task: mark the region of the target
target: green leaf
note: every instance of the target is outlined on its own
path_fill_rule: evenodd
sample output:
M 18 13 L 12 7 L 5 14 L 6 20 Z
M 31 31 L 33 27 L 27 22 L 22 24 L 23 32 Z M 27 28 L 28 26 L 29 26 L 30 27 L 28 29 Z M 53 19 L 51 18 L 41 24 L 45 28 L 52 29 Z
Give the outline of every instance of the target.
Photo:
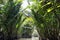
M 51 8 L 49 8 L 48 7 L 47 12 L 51 12 L 53 10 L 52 6 Z

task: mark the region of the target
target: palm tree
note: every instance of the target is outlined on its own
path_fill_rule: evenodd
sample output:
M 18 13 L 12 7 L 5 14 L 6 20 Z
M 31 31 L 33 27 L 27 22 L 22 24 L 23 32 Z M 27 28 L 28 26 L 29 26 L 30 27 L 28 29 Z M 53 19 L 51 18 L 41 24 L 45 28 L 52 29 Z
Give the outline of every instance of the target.
M 32 12 L 33 16 L 34 14 L 34 18 L 33 18 L 35 22 L 36 26 L 37 24 L 37 29 L 41 37 L 44 37 L 49 39 L 50 40 L 57 40 L 58 35 L 59 33 L 59 29 L 58 28 L 60 27 L 59 24 L 60 23 L 59 20 L 60 19 L 58 15 L 59 13 L 60 12 L 56 10 L 59 10 L 59 7 L 56 7 L 60 4 L 55 2 L 57 1 L 53 0 L 55 1 L 49 0 L 47 1 L 38 1 L 34 2 L 37 4 L 33 5 L 32 6 L 31 8 Z M 52 35 L 53 35 L 53 36 L 52 37 Z
M 23 14 L 20 12 L 21 5 L 21 1 L 17 2 L 18 1 L 14 2 L 13 0 L 9 0 L 2 8 L 4 10 L 0 10 L 0 14 L 2 15 L 1 19 L 2 17 L 1 22 L 2 24 L 0 25 L 4 25 L 1 27 L 3 27 L 3 31 L 5 40 L 15 40 L 17 37 L 19 28 L 25 19 L 25 17 L 21 22 L 21 18 Z M 17 25 L 18 25 L 18 26 L 17 27 Z

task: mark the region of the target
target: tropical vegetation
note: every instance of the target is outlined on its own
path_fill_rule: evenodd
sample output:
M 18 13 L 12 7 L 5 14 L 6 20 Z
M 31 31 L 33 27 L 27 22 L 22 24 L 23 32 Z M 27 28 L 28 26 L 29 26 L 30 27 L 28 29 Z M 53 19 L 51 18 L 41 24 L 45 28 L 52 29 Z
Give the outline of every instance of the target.
M 28 32 L 30 36 L 31 35 L 33 30 L 34 26 L 36 26 L 36 28 L 39 34 L 40 38 L 38 38 L 43 40 L 44 39 L 45 40 L 49 39 L 50 40 L 60 40 L 60 1 L 58 0 L 27 0 L 28 6 L 27 7 L 23 9 L 21 6 L 23 3 L 21 3 L 25 0 L 7 0 L 3 1 L 5 0 L 0 0 L 0 36 L 1 36 L 0 40 L 18 40 L 18 38 L 19 38 L 23 35 L 24 31 L 26 31 L 25 34 L 28 34 Z M 31 11 L 26 10 L 28 9 Z M 26 26 L 27 29 L 25 29 Z M 30 28 L 32 29 L 29 29 Z

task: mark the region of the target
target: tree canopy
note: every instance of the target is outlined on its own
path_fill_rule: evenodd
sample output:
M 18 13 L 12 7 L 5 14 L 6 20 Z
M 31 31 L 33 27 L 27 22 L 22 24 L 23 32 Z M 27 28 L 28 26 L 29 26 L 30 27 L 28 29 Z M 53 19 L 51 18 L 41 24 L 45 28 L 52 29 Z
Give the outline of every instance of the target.
M 39 34 L 39 37 L 40 35 L 42 39 L 43 37 L 47 39 L 48 38 L 50 40 L 57 40 L 58 39 L 60 35 L 59 36 L 60 30 L 60 1 L 58 0 L 0 0 L 0 33 L 4 33 L 1 35 L 4 35 L 3 40 L 5 38 L 7 40 L 13 40 L 17 39 L 18 35 L 21 35 L 25 29 L 22 27 L 25 27 L 25 24 L 28 28 L 28 26 L 32 28 L 33 29 L 35 25 L 36 27 L 36 28 Z M 27 29 L 27 32 L 31 34 L 32 33 L 31 30 Z

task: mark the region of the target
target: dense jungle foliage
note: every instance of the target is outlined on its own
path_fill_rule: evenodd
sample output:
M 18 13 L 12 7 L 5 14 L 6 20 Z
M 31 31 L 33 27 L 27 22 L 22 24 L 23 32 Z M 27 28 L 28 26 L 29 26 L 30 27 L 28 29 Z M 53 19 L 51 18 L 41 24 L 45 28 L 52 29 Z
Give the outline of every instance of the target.
M 23 1 L 25 0 L 0 0 L 0 40 L 18 40 L 22 35 L 25 30 L 26 30 L 26 33 L 24 34 L 28 34 L 31 35 L 33 30 L 34 26 L 36 26 L 36 28 L 39 34 L 40 38 L 40 39 L 44 40 L 42 39 L 47 40 L 47 39 L 52 40 L 60 40 L 60 1 L 58 0 L 27 0 L 28 6 L 25 8 L 22 7 Z M 27 28 L 31 28 L 29 29 L 24 29 L 27 25 Z

